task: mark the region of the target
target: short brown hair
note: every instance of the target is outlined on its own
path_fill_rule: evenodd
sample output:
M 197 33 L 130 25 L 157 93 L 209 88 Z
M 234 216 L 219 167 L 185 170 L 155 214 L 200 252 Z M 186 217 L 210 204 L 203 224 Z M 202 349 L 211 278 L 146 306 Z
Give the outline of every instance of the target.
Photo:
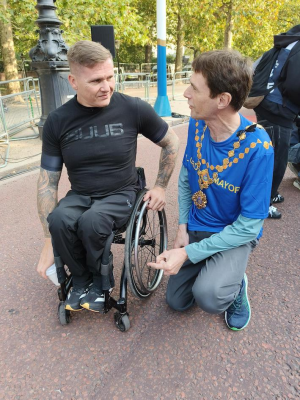
M 69 48 L 67 55 L 69 64 L 71 70 L 76 65 L 78 65 L 92 68 L 96 64 L 105 62 L 107 59 L 112 58 L 111 52 L 99 43 L 91 41 L 79 41 Z
M 232 99 L 230 104 L 235 111 L 237 111 L 241 108 L 249 93 L 252 83 L 252 64 L 249 58 L 243 57 L 238 51 L 228 50 L 214 50 L 203 53 L 195 59 L 192 64 L 192 67 L 195 73 L 201 73 L 205 79 L 210 90 L 210 97 L 214 98 L 221 93 L 226 92 L 231 93 Z

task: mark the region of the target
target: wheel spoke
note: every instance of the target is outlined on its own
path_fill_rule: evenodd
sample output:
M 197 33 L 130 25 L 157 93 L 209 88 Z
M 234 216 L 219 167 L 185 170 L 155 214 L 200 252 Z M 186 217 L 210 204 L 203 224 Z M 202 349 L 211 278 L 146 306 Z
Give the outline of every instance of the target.
M 155 257 L 155 252 L 153 252 L 153 248 L 146 246 L 142 248 L 144 249 L 140 249 L 140 263 L 138 267 L 140 271 L 141 280 L 143 284 L 144 287 L 146 281 L 146 287 L 147 289 L 151 288 L 151 284 L 156 275 L 157 271 L 148 266 L 147 264 L 149 261 L 153 261 L 153 257 Z M 151 274 L 155 276 L 154 277 L 150 282 L 149 278 Z
M 161 271 L 148 267 L 147 263 L 151 261 L 155 261 L 157 256 L 165 250 L 167 238 L 165 214 L 164 211 L 160 212 L 145 209 L 147 208 L 143 200 L 143 193 L 140 193 L 136 204 L 134 217 L 130 223 L 130 228 L 127 229 L 126 234 L 127 257 L 125 262 L 129 283 L 132 290 L 135 295 L 140 298 L 148 297 L 158 286 L 162 277 Z

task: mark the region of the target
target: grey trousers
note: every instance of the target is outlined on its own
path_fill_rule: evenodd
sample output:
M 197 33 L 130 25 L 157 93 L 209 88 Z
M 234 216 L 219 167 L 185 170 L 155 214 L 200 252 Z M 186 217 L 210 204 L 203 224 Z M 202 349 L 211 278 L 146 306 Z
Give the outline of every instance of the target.
M 196 302 L 199 307 L 205 311 L 212 314 L 218 314 L 224 312 L 232 304 L 239 292 L 243 278 L 246 269 L 249 256 L 251 252 L 257 244 L 257 239 L 246 244 L 236 248 L 216 253 L 212 256 L 194 265 L 189 259 L 184 263 L 177 275 L 170 276 L 167 288 L 167 294 L 166 299 L 169 306 L 177 311 L 184 311 L 190 308 Z M 198 242 L 214 233 L 208 232 L 189 231 L 190 243 Z

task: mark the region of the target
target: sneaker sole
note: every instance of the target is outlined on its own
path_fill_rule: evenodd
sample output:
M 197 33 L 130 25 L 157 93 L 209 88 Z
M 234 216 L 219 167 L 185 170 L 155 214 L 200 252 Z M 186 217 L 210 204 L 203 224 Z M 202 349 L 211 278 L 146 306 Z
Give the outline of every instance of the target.
M 65 305 L 65 309 L 71 311 L 82 311 L 83 309 L 84 308 L 74 309 L 69 305 Z
M 246 296 L 249 306 L 249 317 L 246 323 L 242 328 L 238 328 L 232 327 L 227 323 L 227 311 L 225 311 L 225 321 L 228 328 L 234 331 L 239 331 L 245 329 L 249 323 L 251 318 L 251 309 L 250 302 L 249 302 L 247 290 L 248 290 L 248 281 L 247 276 L 248 275 L 244 274 L 245 288 Z
M 83 308 L 93 312 L 99 313 L 103 311 L 104 310 L 104 306 L 103 308 L 100 309 L 102 310 L 97 310 L 90 308 L 90 307 L 89 303 L 85 303 L 81 305 Z
M 277 201 L 272 200 L 272 204 L 276 204 L 283 203 L 284 202 L 284 198 L 283 200 L 275 200 Z
M 282 215 L 280 214 L 281 215 L 277 217 L 269 215 L 268 216 L 267 218 L 270 219 L 281 219 Z
M 90 308 L 90 304 L 89 303 L 85 303 L 81 304 L 81 308 L 82 306 L 83 308 L 88 310 L 91 311 L 99 313 L 103 312 L 104 308 L 104 299 L 100 304 L 102 304 L 101 309 L 97 310 Z M 114 289 L 115 288 L 110 288 L 109 291 L 109 296 L 110 296 L 112 292 Z

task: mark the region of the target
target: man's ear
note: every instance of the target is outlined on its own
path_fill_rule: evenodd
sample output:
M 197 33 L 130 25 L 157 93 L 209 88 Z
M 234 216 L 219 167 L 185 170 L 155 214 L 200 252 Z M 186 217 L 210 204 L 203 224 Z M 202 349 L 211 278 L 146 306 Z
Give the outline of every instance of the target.
M 224 92 L 219 95 L 218 109 L 223 109 L 229 106 L 231 102 L 232 98 L 231 94 L 228 92 Z
M 75 91 L 78 89 L 76 79 L 74 75 L 70 74 L 68 76 L 68 80 L 70 84 Z

